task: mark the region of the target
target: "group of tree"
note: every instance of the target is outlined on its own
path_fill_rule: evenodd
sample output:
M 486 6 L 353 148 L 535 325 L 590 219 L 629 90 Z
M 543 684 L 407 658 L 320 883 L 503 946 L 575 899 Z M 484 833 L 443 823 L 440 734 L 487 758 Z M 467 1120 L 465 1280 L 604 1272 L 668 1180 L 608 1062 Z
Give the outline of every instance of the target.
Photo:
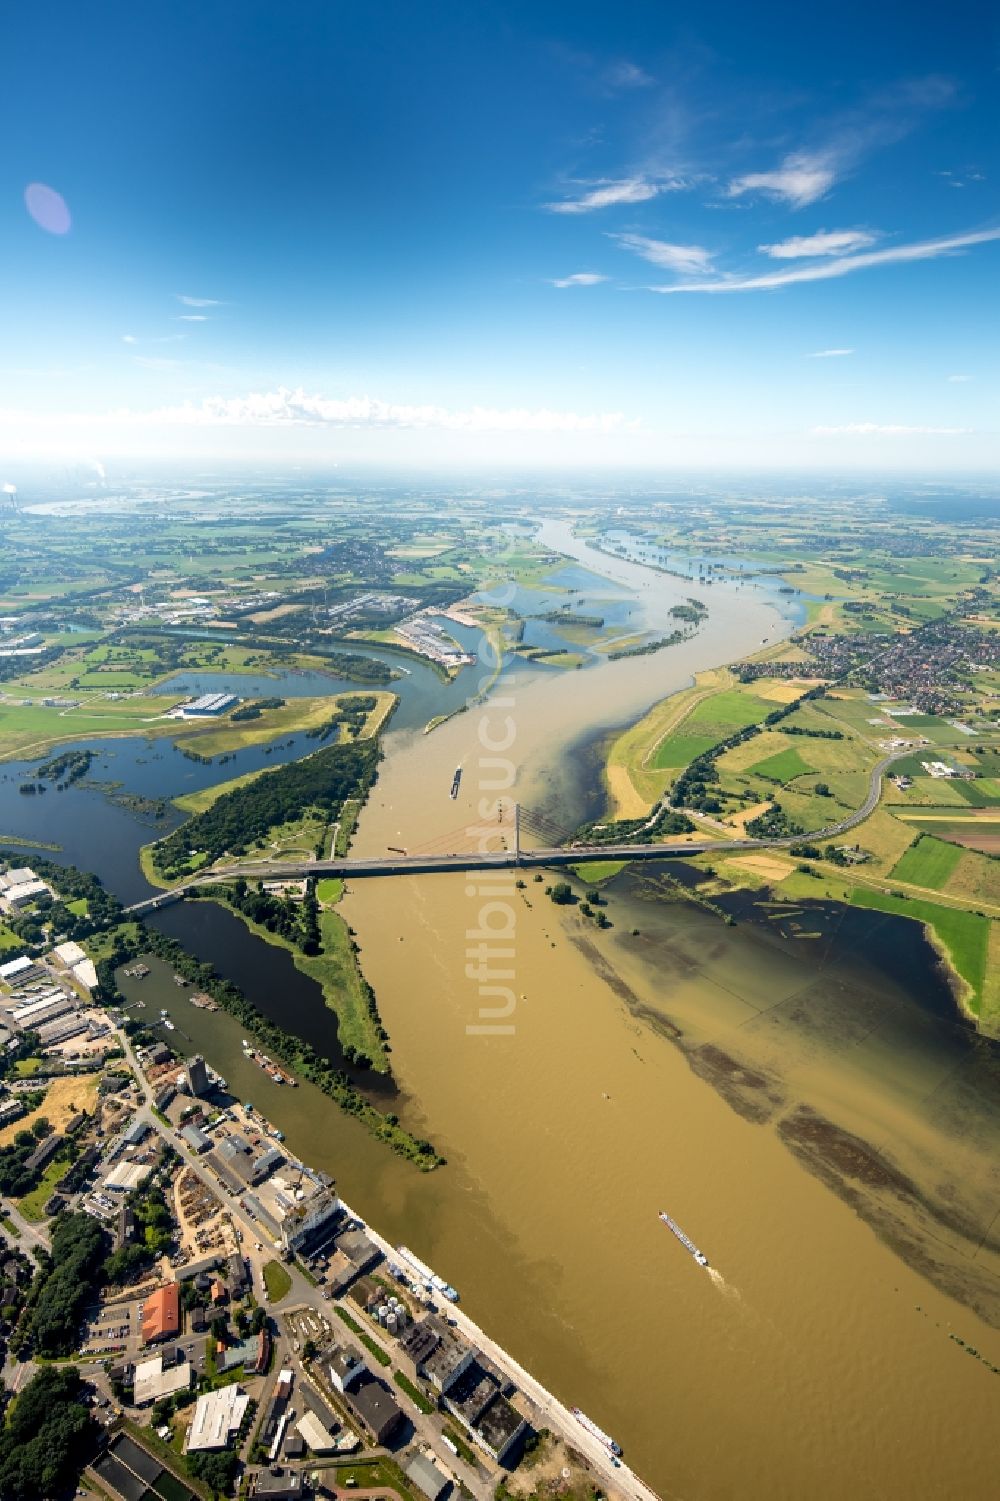
M 319 905 L 315 891 L 315 882 L 311 879 L 307 882 L 305 894 L 300 902 L 291 897 L 264 890 L 261 882 L 248 883 L 243 877 L 233 882 L 208 885 L 197 888 L 196 895 L 201 898 L 223 901 L 254 923 L 294 945 L 305 955 L 314 956 L 322 953 L 322 938 L 319 923 Z
M 42 1175 L 40 1169 L 27 1167 L 27 1162 L 43 1138 L 51 1132 L 51 1126 L 43 1117 L 39 1117 L 28 1127 L 18 1131 L 10 1144 L 0 1149 L 0 1192 L 16 1198 L 22 1197 L 36 1186 Z
M 153 847 L 153 860 L 159 872 L 169 878 L 185 874 L 196 851 L 212 862 L 225 853 L 238 857 L 267 836 L 272 829 L 299 817 L 306 808 L 316 808 L 332 819 L 348 798 L 364 795 L 375 778 L 378 752 L 375 740 L 328 746 L 302 759 L 276 768 L 220 796 L 211 806 Z
M 68 1356 L 76 1348 L 83 1311 L 102 1282 L 108 1237 L 97 1220 L 85 1213 L 62 1213 L 53 1221 L 50 1253 L 43 1258 L 29 1297 L 29 1310 L 25 1332 L 35 1350 L 44 1357 Z
M 84 1466 L 89 1462 L 98 1435 L 85 1402 L 79 1372 L 74 1366 L 47 1366 L 42 1368 L 8 1406 L 5 1425 L 0 1429 L 0 1494 L 4 1501 L 35 1501 L 70 1491 Z
M 232 982 L 220 978 L 211 964 L 198 961 L 173 940 L 153 928 L 118 929 L 110 953 L 96 963 L 103 999 L 108 1005 L 123 1002 L 115 982 L 116 969 L 142 954 L 153 954 L 169 963 L 174 970 L 208 993 L 241 1024 L 247 1034 L 252 1032 L 259 1046 L 301 1078 L 312 1081 L 345 1112 L 358 1118 L 373 1135 L 426 1171 L 445 1163 L 428 1140 L 415 1138 L 392 1115 L 382 1113 L 360 1091 L 341 1067 L 317 1052 L 313 1045 L 269 1020 Z M 374 1016 L 374 994 L 369 994 L 370 1009 Z

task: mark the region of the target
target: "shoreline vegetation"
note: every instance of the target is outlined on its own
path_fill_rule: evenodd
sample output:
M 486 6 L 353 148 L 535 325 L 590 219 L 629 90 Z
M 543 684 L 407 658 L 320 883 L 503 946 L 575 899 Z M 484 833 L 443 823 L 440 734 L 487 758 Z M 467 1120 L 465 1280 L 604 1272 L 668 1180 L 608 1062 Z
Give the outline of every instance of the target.
M 321 987 L 326 1005 L 336 1019 L 338 1040 L 347 1061 L 357 1067 L 369 1067 L 380 1074 L 391 1075 L 389 1036 L 381 1021 L 374 992 L 362 970 L 353 931 L 339 913 L 325 908 L 315 915 L 318 951 L 312 954 L 287 933 L 278 931 L 241 906 L 238 884 L 222 883 L 198 888 L 191 895 L 197 900 L 213 901 L 237 917 L 257 938 L 289 953 L 297 970 Z M 255 894 L 242 883 L 251 905 Z
M 426 1173 L 446 1164 L 429 1141 L 414 1137 L 400 1122 L 396 1114 L 380 1112 L 348 1078 L 310 1044 L 283 1029 L 264 1016 L 231 981 L 221 978 L 212 965 L 199 961 L 178 942 L 141 923 L 131 923 L 105 935 L 101 955 L 96 964 L 102 992 L 112 1004 L 125 1004 L 117 986 L 117 971 L 125 964 L 151 953 L 171 965 L 175 971 L 205 991 L 253 1037 L 259 1046 L 291 1073 L 316 1085 L 341 1109 L 357 1119 L 378 1139 Z

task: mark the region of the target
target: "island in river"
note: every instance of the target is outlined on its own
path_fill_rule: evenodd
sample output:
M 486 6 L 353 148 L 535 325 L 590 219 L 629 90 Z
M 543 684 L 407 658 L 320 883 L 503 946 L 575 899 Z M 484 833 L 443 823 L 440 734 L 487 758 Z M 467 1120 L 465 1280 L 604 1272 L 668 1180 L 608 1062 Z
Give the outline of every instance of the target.
M 239 1069 L 237 1024 L 224 1013 L 184 1012 L 190 1042 L 285 1131 L 294 1150 L 335 1175 L 346 1197 L 392 1240 L 401 1239 L 456 1280 L 476 1318 L 567 1401 L 577 1402 L 624 1442 L 635 1465 L 664 1495 L 733 1496 L 756 1474 L 772 1495 L 985 1493 L 990 1483 L 995 1378 L 957 1340 L 1000 1362 L 996 1330 L 997 1068 L 993 1046 L 962 1019 L 917 924 L 819 899 L 771 906 L 767 891 L 733 898 L 736 927 L 677 899 L 677 890 L 649 870 L 622 873 L 602 889 L 613 928 L 599 933 L 572 907 L 555 907 L 534 880 L 496 895 L 485 880 L 458 875 L 397 879 L 387 900 L 376 882 L 349 887 L 341 903 L 392 1043 L 393 1111 L 448 1159 L 447 1169 L 424 1177 L 388 1153 L 349 1116 Z M 660 652 L 563 671 L 510 656 L 486 699 L 427 735 L 398 716 L 385 738 L 386 759 L 357 826 L 356 851 L 412 848 L 488 822 L 479 804 L 518 800 L 568 829 L 606 813 L 601 768 L 608 740 L 700 671 L 743 659 L 783 632 L 778 597 L 728 579 L 704 587 L 710 616 L 692 639 Z M 594 616 L 602 590 L 637 611 L 647 632 L 693 587 L 640 563 L 596 554 L 557 517 L 542 525 L 540 543 L 581 570 L 569 580 Z M 514 1009 L 495 1034 L 477 1033 L 486 999 L 466 972 L 488 902 L 511 905 Z M 187 903 L 154 919 L 224 975 L 260 950 L 234 923 L 217 930 Z M 707 1252 L 720 1280 L 704 1279 L 663 1232 L 659 1210 L 670 1212 Z M 316 992 L 301 1005 L 332 1040 L 336 1025 Z M 254 1004 L 284 1007 L 284 995 L 253 994 Z M 455 765 L 464 766 L 458 800 L 448 799 Z M 58 797 L 88 797 L 78 785 Z

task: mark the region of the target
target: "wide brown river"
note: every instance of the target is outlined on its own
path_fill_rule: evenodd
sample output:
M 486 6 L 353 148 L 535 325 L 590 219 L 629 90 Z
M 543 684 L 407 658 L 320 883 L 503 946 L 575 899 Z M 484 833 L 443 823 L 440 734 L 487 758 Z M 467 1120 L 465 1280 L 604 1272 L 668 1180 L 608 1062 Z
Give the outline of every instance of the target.
M 465 1308 L 568 1404 L 578 1404 L 623 1443 L 629 1463 L 666 1498 L 968 1498 L 995 1495 L 1000 1374 L 1000 1277 L 995 1221 L 1000 1205 L 1000 1064 L 954 1016 L 915 926 L 822 910 L 793 922 L 724 924 L 694 907 L 664 901 L 651 871 L 620 877 L 608 891 L 612 929 L 599 933 L 572 908 L 556 908 L 530 876 L 524 889 L 458 874 L 355 882 L 344 903 L 391 1038 L 403 1116 L 448 1158 L 448 1167 L 426 1177 L 386 1153 L 312 1090 L 280 1091 L 239 1058 L 236 1023 L 163 999 L 236 1088 L 285 1128 L 291 1147 L 335 1174 L 346 1198 L 392 1239 L 404 1240 L 461 1290 Z M 577 748 L 687 682 L 692 672 L 753 650 L 781 624 L 765 597 L 715 585 L 707 626 L 682 647 L 578 671 L 504 675 L 489 699 L 430 734 L 395 733 L 354 847 L 468 847 L 479 827 L 509 831 L 509 803 L 518 801 L 567 823 L 586 779 Z M 562 523 L 545 523 L 546 540 L 633 591 L 652 629 L 690 585 L 585 551 Z M 656 1218 L 665 1208 L 707 1253 L 717 1274 L 704 1273 Z M 464 768 L 459 797 L 448 797 L 454 769 Z

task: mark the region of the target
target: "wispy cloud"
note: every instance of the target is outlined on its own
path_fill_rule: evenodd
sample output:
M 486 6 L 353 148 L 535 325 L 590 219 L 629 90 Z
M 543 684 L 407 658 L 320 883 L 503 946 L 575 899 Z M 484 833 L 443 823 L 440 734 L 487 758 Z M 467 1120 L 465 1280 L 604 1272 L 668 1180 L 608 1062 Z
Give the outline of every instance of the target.
M 560 289 L 584 286 L 591 286 L 599 284 L 608 280 L 607 276 L 601 274 L 585 272 L 580 272 L 568 276 L 564 278 L 550 279 L 550 285 Z
M 970 169 L 965 171 L 957 172 L 947 169 L 942 169 L 935 174 L 945 179 L 948 186 L 960 189 L 965 187 L 971 183 L 978 183 L 986 180 L 986 174 L 976 169 Z
M 586 186 L 588 190 L 573 197 L 545 204 L 547 211 L 560 214 L 583 214 L 618 205 L 636 204 L 654 198 L 663 192 L 682 187 L 681 183 L 672 179 L 654 181 L 645 176 L 639 175 L 617 180 L 603 180 Z
M 163 357 L 137 355 L 133 356 L 134 362 L 148 369 L 164 371 L 175 370 L 182 367 L 183 362 L 179 360 Z
M 859 254 L 816 262 L 809 265 L 757 275 L 724 277 L 714 281 L 689 282 L 668 286 L 654 287 L 649 290 L 665 294 L 686 293 L 726 293 L 757 290 L 769 290 L 792 284 L 837 278 L 872 267 L 921 261 L 949 255 L 977 245 L 1000 239 L 1000 228 L 986 229 Z
M 633 252 L 653 264 L 683 274 L 695 274 L 704 273 L 710 269 L 712 253 L 703 247 L 695 245 L 681 245 L 631 233 L 618 233 L 608 236 L 625 249 Z
M 208 316 L 204 314 L 182 314 L 177 316 L 177 321 L 200 322 L 209 321 Z
M 185 294 L 175 294 L 178 301 L 187 306 L 198 308 L 219 306 L 223 304 L 217 299 L 197 297 Z
M 875 243 L 877 237 L 874 233 L 863 230 L 851 230 L 829 231 L 822 230 L 808 236 L 794 236 L 778 243 L 758 245 L 758 251 L 775 259 L 794 259 L 853 253 Z
M 823 359 L 849 356 L 855 353 L 854 348 L 832 348 L 810 353 L 807 357 L 815 359 Z
M 795 208 L 805 207 L 823 197 L 837 179 L 832 154 L 799 152 L 788 155 L 778 167 L 769 171 L 744 174 L 730 182 L 727 191 L 729 197 L 737 197 L 749 193 L 760 193 L 786 203 Z
M 611 89 L 633 89 L 651 87 L 655 81 L 644 69 L 628 60 L 623 60 L 612 64 L 605 70 L 604 81 Z
M 129 344 L 136 344 L 138 341 L 135 335 L 129 334 L 122 335 L 122 342 Z
M 953 383 L 966 383 L 974 380 L 971 375 L 963 373 L 950 374 L 947 378 L 948 382 Z
M 812 434 L 816 436 L 886 436 L 890 437 L 927 435 L 942 436 L 956 436 L 970 434 L 973 430 L 968 428 L 935 426 L 890 424 L 880 424 L 869 422 L 828 426 L 818 426 L 811 429 Z
M 145 413 L 126 411 L 113 414 L 119 420 L 200 426 L 321 426 L 341 428 L 389 428 L 434 429 L 471 432 L 589 432 L 604 433 L 634 428 L 639 424 L 619 412 L 581 413 L 548 409 L 497 409 L 476 406 L 465 410 L 429 405 L 396 404 L 365 396 L 334 398 L 284 388 L 233 398 L 210 395 L 197 404 L 190 402 Z

